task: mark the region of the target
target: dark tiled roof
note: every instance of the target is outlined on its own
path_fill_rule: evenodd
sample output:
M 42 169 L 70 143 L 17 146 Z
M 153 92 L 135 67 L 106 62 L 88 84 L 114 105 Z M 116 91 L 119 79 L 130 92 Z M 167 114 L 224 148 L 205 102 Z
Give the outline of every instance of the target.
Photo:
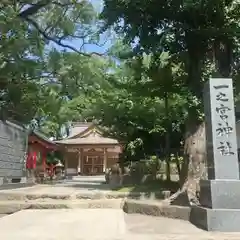
M 28 135 L 32 135 L 31 134 L 35 135 L 39 138 L 48 143 L 53 145 L 57 145 L 56 144 L 54 141 L 52 141 L 42 133 L 41 132 L 36 130 L 32 130 L 32 132 Z

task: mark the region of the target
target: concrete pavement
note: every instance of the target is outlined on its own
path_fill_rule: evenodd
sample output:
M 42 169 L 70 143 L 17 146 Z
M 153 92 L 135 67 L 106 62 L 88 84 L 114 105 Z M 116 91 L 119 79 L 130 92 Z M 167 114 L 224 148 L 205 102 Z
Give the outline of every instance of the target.
M 98 193 L 105 193 L 109 192 L 107 184 L 102 184 L 103 176 L 98 177 L 75 177 L 70 180 L 66 180 L 61 183 L 54 185 L 39 185 L 27 188 L 0 191 L 0 207 L 6 207 L 4 201 L 9 202 L 17 208 L 21 209 L 18 205 L 24 203 L 28 209 L 28 204 L 34 204 L 40 208 L 45 208 L 48 204 L 56 206 L 65 204 L 71 209 L 23 210 L 7 216 L 0 216 L 0 239 L 7 240 L 14 240 L 18 239 L 23 240 L 90 240 L 94 239 L 105 240 L 165 240 L 240 240 L 240 233 L 216 233 L 206 232 L 197 228 L 187 221 L 182 220 L 136 214 L 125 214 L 121 208 L 122 200 L 104 200 L 106 203 L 99 200 L 80 200 L 76 197 L 80 195 Z M 99 209 L 100 205 L 104 205 L 104 209 Z M 26 199 L 24 195 L 32 196 Z M 96 209 L 85 209 L 92 207 Z M 16 196 L 11 195 L 13 192 Z M 33 198 L 35 194 L 37 198 Z M 5 198 L 9 195 L 10 198 Z
M 39 240 L 59 240 L 64 239 L 68 240 L 83 239 L 112 239 L 116 236 L 121 236 L 126 232 L 123 212 L 119 209 L 115 210 L 101 209 L 102 210 L 82 209 L 70 210 L 64 209 L 59 210 L 25 210 L 0 219 L 0 239 L 9 240 L 14 240 L 18 239 L 25 240 L 32 240 L 30 239 Z
M 230 234 L 206 232 L 197 228 L 188 222 L 180 220 L 134 214 L 130 215 L 125 214 L 122 210 L 110 209 L 65 209 L 59 210 L 26 210 L 1 218 L 0 219 L 0 239 L 9 240 L 14 240 L 18 239 L 23 240 L 86 240 L 94 239 L 105 240 L 126 240 L 130 239 L 147 240 L 188 240 L 192 239 L 201 240 L 240 240 L 240 234 Z
M 64 195 L 79 194 L 83 193 L 104 192 L 102 193 L 108 192 L 111 190 L 109 186 L 103 182 L 105 182 L 105 177 L 103 176 L 76 176 L 69 179 L 67 179 L 63 180 L 56 184 L 50 185 L 45 184 L 41 184 L 35 185 L 31 187 L 20 188 L 4 190 L 0 190 L 0 194 L 3 193 L 17 193 L 38 194 L 49 194 Z

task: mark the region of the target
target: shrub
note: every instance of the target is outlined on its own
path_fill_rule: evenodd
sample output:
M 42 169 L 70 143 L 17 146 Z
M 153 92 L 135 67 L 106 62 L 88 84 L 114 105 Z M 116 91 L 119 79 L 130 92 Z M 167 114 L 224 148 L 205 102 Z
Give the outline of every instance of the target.
M 147 175 L 151 175 L 153 179 L 155 179 L 158 171 L 159 171 L 160 167 L 160 161 L 157 157 L 153 156 L 154 157 L 150 157 L 150 159 L 145 160 L 141 160 L 137 162 L 133 162 L 130 167 L 130 173 L 133 178 L 138 181 L 141 181 L 142 178 Z
M 120 175 L 122 171 L 121 172 L 121 168 L 120 165 L 116 163 L 117 164 L 114 164 L 111 168 L 111 174 L 116 174 Z

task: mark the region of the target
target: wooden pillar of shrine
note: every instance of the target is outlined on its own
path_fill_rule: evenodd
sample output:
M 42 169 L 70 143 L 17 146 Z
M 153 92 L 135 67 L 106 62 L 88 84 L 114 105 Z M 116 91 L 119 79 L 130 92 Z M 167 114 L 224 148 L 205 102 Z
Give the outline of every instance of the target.
M 103 168 L 103 172 L 105 172 L 107 168 L 107 150 L 108 149 L 104 148 L 104 155 Z
M 81 168 L 81 164 L 82 150 L 80 147 L 78 150 L 78 160 L 77 173 L 80 174 L 82 170 Z
M 47 152 L 45 149 L 42 149 L 42 167 L 44 175 L 46 174 L 46 166 Z
M 66 178 L 68 174 L 68 172 L 67 174 L 68 163 L 68 159 L 65 154 L 64 160 L 65 164 L 64 162 L 65 171 L 64 172 Z

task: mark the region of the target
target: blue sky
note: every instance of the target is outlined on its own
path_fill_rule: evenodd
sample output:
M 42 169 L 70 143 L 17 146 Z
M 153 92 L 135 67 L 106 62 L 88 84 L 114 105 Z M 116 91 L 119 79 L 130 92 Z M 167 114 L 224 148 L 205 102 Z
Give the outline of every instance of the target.
M 102 39 L 100 41 L 100 45 L 102 46 L 98 46 L 95 44 L 89 44 L 85 45 L 84 50 L 87 52 L 95 52 L 102 53 L 106 52 L 106 50 L 112 45 L 111 40 L 107 41 L 106 42 L 106 38 L 110 36 L 103 36 L 102 35 Z M 89 0 L 93 5 L 95 8 L 97 12 L 101 12 L 103 7 L 103 0 Z M 77 40 L 77 42 L 74 41 L 72 42 L 75 46 L 75 44 L 79 44 Z
M 114 36 L 111 35 L 111 38 L 109 34 L 104 34 L 101 38 L 99 43 L 98 45 L 94 44 L 88 44 L 84 45 L 83 51 L 88 53 L 95 52 L 102 54 L 106 52 L 112 44 L 114 40 Z M 100 13 L 103 7 L 103 0 L 89 0 L 93 5 L 95 7 L 96 11 Z M 81 40 L 77 39 L 76 39 L 69 41 L 65 42 L 65 43 L 78 49 L 80 48 L 82 43 Z M 54 44 L 51 45 L 57 48 L 57 49 L 61 50 L 64 49 Z M 66 49 L 67 51 L 70 49 Z

